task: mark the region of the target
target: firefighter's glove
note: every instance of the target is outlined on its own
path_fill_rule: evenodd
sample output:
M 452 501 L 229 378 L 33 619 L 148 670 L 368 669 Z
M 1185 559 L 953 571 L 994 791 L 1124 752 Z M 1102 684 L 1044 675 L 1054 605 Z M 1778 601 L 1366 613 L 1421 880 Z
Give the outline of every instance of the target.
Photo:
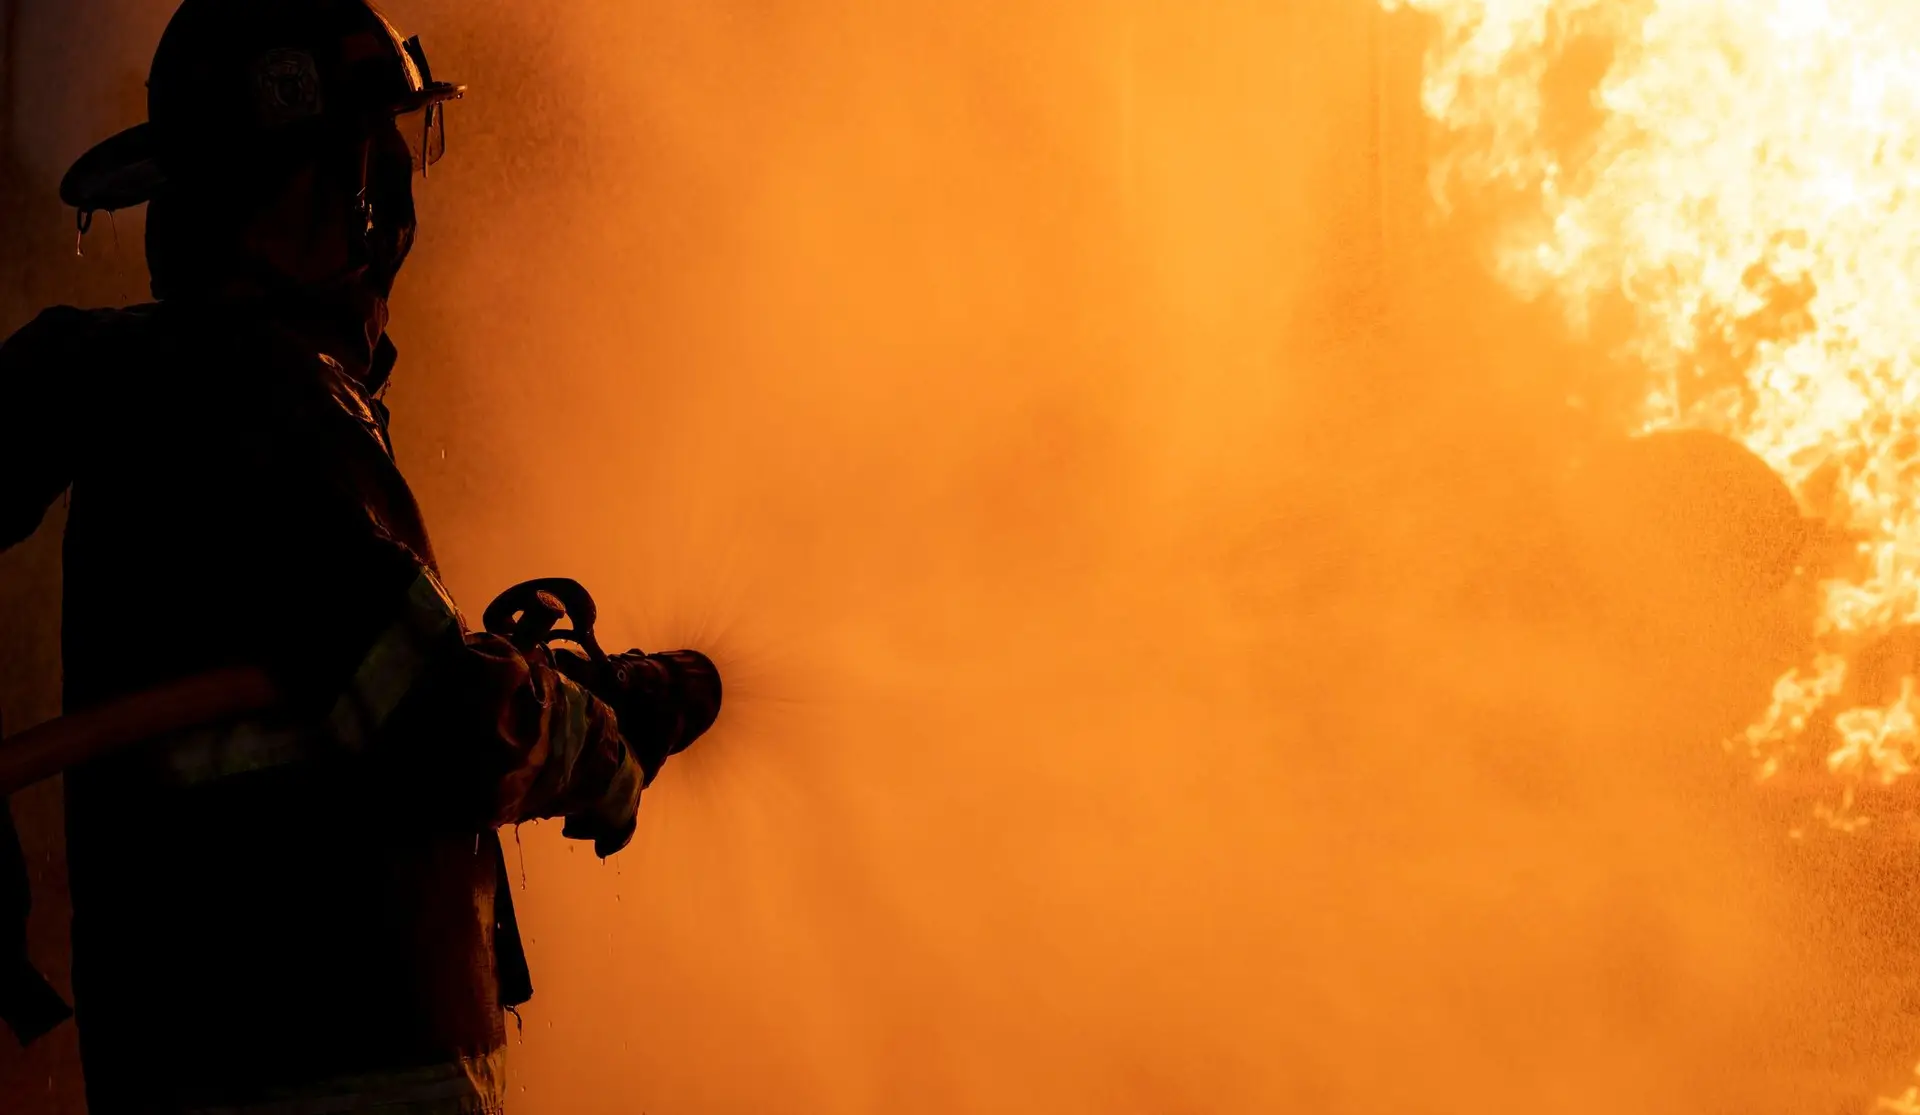
M 427 725 L 441 730 L 420 733 L 426 739 L 448 736 L 459 741 L 459 755 L 448 756 L 444 781 L 455 788 L 455 799 L 491 801 L 489 824 L 496 826 L 549 818 L 566 818 L 566 836 L 592 840 L 601 855 L 611 855 L 630 839 L 644 777 L 620 733 L 612 708 L 570 678 L 544 647 L 520 652 L 502 637 L 474 634 L 445 676 L 448 700 L 440 705 L 453 720 Z

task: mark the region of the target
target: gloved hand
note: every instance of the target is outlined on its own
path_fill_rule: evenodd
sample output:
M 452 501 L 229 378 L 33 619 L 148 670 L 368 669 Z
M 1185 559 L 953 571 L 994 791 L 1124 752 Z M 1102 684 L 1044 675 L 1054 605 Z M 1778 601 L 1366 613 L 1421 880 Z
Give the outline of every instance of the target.
M 649 653 L 635 649 L 607 657 L 603 666 L 568 651 L 554 653 L 555 667 L 606 703 L 614 711 L 621 733 L 644 774 L 643 786 L 650 784 L 669 757 L 684 750 L 716 722 L 723 692 L 718 671 L 705 655 L 689 650 Z
M 615 732 L 605 733 L 590 760 L 574 764 L 575 781 L 600 788 L 587 806 L 560 811 L 567 819 L 566 836 L 593 840 L 601 855 L 611 854 L 631 838 L 641 790 L 652 782 L 668 758 L 686 748 L 716 721 L 723 695 L 717 669 L 706 656 L 690 650 L 649 654 L 637 649 L 611 656 L 602 653 L 593 630 L 598 608 L 583 585 L 569 578 L 544 578 L 520 583 L 500 594 L 487 608 L 482 620 L 489 637 L 506 639 L 521 654 L 550 665 L 571 683 L 594 697 L 594 707 L 611 713 Z M 556 642 L 572 643 L 587 653 L 579 654 L 553 647 Z

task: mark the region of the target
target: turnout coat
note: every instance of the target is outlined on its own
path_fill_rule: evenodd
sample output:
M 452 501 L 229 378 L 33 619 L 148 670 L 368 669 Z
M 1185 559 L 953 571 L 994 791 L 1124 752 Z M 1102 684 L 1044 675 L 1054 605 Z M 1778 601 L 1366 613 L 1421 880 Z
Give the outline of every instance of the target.
M 581 835 L 630 833 L 643 779 L 609 709 L 533 655 L 466 628 L 442 586 L 420 511 L 395 465 L 381 393 L 395 356 L 384 339 L 360 361 L 267 303 L 173 300 L 119 311 L 49 310 L 0 347 L 0 548 L 27 537 L 61 493 L 70 493 L 64 552 L 64 698 L 69 711 L 215 667 L 265 666 L 293 698 L 285 714 L 180 734 L 68 773 L 66 786 L 77 1022 L 93 1114 L 378 1110 L 393 1115 L 499 1112 L 503 1009 L 530 996 L 495 828 L 524 820 L 565 815 Z

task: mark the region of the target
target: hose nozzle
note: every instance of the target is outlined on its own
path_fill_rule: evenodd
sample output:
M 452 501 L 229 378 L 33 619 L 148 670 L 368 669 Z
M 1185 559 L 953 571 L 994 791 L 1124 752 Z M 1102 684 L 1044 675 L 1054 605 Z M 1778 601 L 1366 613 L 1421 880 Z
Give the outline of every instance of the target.
M 488 608 L 483 619 L 488 632 L 509 638 L 523 652 L 560 641 L 576 644 L 586 652 L 585 658 L 563 651 L 555 653 L 555 666 L 614 708 L 621 730 L 650 783 L 666 759 L 686 749 L 715 723 L 721 709 L 722 687 L 718 670 L 706 655 L 690 650 L 647 653 L 636 650 L 610 656 L 603 654 L 593 631 L 598 607 L 580 582 L 566 578 L 546 578 L 518 584 L 500 595 Z M 571 626 L 556 628 L 563 619 Z
M 649 781 L 666 759 L 684 750 L 713 726 L 719 715 L 723 692 L 719 672 L 710 659 L 695 650 L 648 653 L 633 651 L 610 657 L 608 665 L 617 699 L 613 704 L 624 734 L 640 761 Z

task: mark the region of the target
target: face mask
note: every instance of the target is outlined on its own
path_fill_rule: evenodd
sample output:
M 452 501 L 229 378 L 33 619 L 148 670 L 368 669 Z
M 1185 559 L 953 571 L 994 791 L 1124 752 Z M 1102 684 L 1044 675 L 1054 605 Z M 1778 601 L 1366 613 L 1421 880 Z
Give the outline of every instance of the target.
M 406 144 L 394 133 L 356 143 L 343 163 L 353 171 L 343 191 L 354 199 L 349 228 L 347 265 L 336 279 L 297 291 L 297 297 L 330 322 L 329 331 L 365 342 L 360 357 L 370 354 L 387 327 L 389 299 L 397 276 L 411 250 L 417 225 L 412 192 L 412 164 Z
M 398 274 L 413 246 L 417 225 L 413 193 L 413 156 L 397 130 L 389 130 L 368 142 L 363 208 L 367 227 L 363 247 L 365 269 L 361 282 L 381 300 L 389 297 Z

